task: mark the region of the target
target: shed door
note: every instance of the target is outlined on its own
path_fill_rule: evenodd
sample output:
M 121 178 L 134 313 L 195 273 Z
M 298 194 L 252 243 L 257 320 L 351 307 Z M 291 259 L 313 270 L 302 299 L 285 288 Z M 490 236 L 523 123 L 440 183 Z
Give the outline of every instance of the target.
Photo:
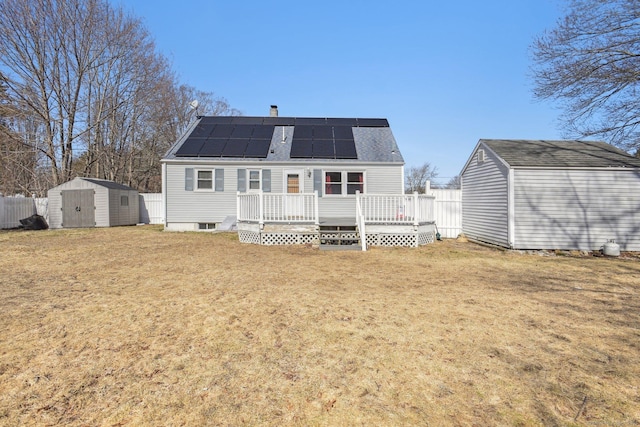
M 95 208 L 94 197 L 95 191 L 91 189 L 86 189 L 82 190 L 65 190 L 61 191 L 62 201 L 62 227 L 67 228 L 82 228 L 95 226 Z

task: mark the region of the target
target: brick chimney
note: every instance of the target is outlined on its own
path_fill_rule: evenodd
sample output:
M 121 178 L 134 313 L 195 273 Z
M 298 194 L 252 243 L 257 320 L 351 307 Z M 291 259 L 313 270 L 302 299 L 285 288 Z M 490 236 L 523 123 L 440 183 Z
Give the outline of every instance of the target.
M 271 105 L 270 108 L 270 117 L 278 117 L 278 109 L 277 105 Z

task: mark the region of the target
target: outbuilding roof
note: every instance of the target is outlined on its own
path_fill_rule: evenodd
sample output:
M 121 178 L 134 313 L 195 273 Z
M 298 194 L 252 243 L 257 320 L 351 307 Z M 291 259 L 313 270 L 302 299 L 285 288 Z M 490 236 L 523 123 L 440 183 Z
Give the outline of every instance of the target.
M 512 167 L 544 167 L 557 168 L 561 167 L 626 168 L 640 168 L 640 159 L 632 156 L 622 150 L 604 142 L 594 141 L 564 140 L 517 140 L 481 139 L 480 143 L 488 147 Z
M 378 118 L 312 118 L 278 117 L 214 116 L 199 118 L 181 139 L 176 142 L 167 153 L 164 159 L 240 161 L 244 159 L 253 161 L 322 162 L 404 162 L 387 120 Z
M 131 191 L 135 191 L 134 189 L 128 186 L 113 181 L 94 178 L 78 177 L 74 179 L 79 179 L 104 187 L 111 189 Z

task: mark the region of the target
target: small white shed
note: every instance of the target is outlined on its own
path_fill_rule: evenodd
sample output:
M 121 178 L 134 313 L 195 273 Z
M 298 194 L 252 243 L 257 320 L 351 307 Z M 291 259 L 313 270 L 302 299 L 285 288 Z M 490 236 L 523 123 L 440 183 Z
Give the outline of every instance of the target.
M 112 181 L 93 178 L 85 178 L 77 177 L 72 180 L 48 190 L 49 210 L 49 228 L 75 228 L 120 226 L 137 224 L 139 220 L 139 196 L 137 191 L 130 187 Z
M 471 239 L 515 249 L 599 250 L 608 240 L 614 239 L 624 251 L 640 251 L 640 160 L 604 142 L 569 141 L 492 140 L 482 139 L 478 143 L 461 172 L 462 192 L 462 231 Z

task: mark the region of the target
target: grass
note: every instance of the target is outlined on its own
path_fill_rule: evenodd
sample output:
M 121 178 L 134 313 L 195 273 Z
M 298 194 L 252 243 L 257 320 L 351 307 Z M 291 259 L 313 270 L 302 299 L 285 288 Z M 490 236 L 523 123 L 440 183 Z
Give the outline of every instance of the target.
M 561 425 L 640 425 L 640 258 L 631 256 L 620 259 L 585 256 L 543 256 L 495 250 L 468 243 L 445 241 L 419 248 L 374 248 L 367 252 L 322 252 L 306 246 L 269 247 L 239 244 L 234 234 L 166 233 L 154 226 L 98 229 L 0 233 L 0 425 L 349 425 Z

